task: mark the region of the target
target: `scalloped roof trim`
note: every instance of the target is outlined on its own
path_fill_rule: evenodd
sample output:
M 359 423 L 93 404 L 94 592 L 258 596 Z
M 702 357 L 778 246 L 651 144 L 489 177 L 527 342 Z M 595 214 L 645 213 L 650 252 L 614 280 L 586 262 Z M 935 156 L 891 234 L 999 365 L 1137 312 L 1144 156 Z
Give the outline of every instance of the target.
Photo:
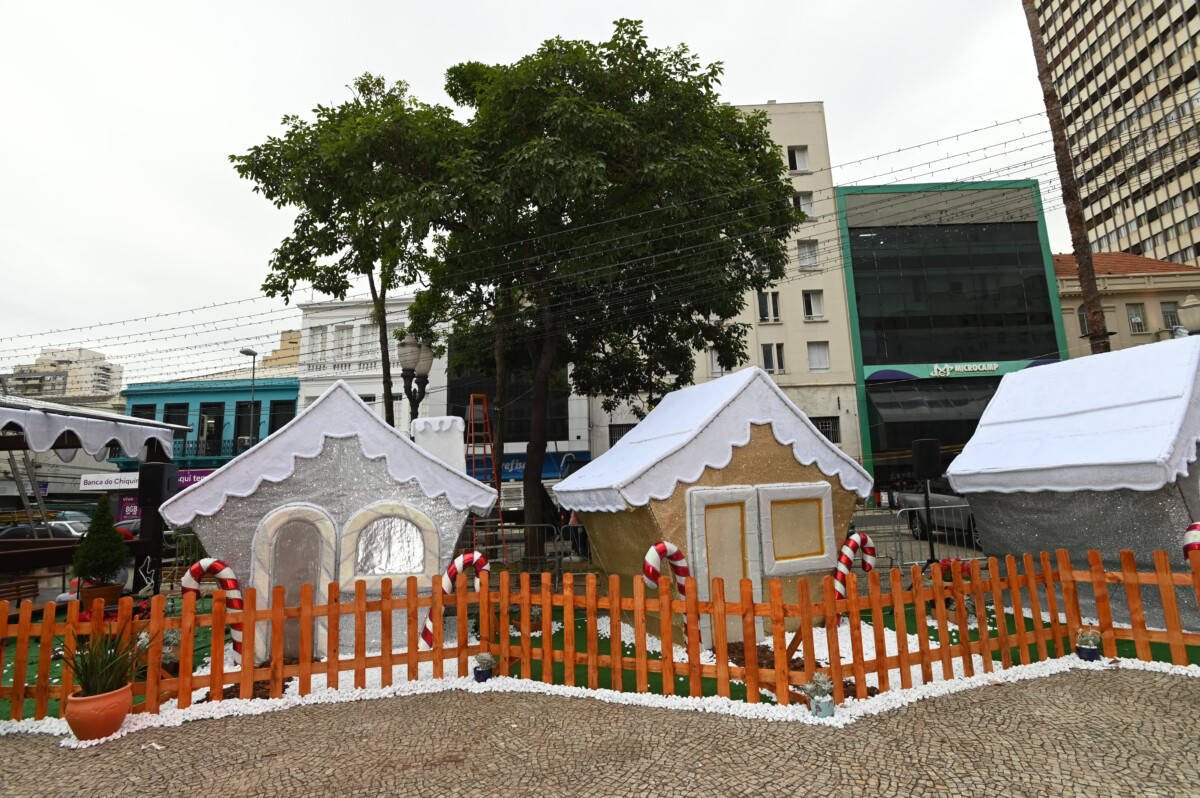
M 231 497 L 245 498 L 253 494 L 264 482 L 279 483 L 293 476 L 298 459 L 314 459 L 324 452 L 326 440 L 357 437 L 364 457 L 370 460 L 385 459 L 389 475 L 398 483 L 416 482 L 428 499 L 443 498 L 457 510 L 471 509 L 481 513 L 489 512 L 497 497 L 496 491 L 446 464 L 386 424 L 340 379 L 328 389 L 311 405 L 281 429 L 226 464 L 203 480 L 189 487 L 164 503 L 159 511 L 173 526 L 186 526 L 198 515 L 209 517 L 220 511 Z
M 23 433 L 29 450 L 38 453 L 51 452 L 54 442 L 63 434 L 70 431 L 80 440 L 83 450 L 98 462 L 103 462 L 108 456 L 108 446 L 114 441 L 120 444 L 124 452 L 135 455 L 146 446 L 149 440 L 158 440 L 166 453 L 173 451 L 173 433 L 171 428 L 157 428 L 141 423 L 122 423 L 114 413 L 112 419 L 70 415 L 56 412 L 48 413 L 36 408 L 25 409 L 0 406 L 0 429 L 16 427 Z M 54 450 L 63 462 L 72 462 L 78 449 Z

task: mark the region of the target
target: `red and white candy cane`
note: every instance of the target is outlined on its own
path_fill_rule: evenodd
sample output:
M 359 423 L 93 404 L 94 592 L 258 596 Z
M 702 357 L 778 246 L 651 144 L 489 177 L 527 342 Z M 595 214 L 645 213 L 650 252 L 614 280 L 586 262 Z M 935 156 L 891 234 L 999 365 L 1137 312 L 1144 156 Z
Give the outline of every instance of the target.
M 200 594 L 200 580 L 207 574 L 214 574 L 219 586 L 226 594 L 227 608 L 235 610 L 243 610 L 243 601 L 239 583 L 232 569 L 222 561 L 214 558 L 204 558 L 192 565 L 180 580 L 182 594 L 193 593 Z M 242 623 L 231 624 L 231 635 L 236 662 L 240 664 L 242 652 Z
M 865 532 L 855 532 L 849 535 L 839 553 L 834 585 L 839 599 L 845 599 L 847 594 L 846 579 L 852 568 L 856 551 L 861 551 L 862 557 L 862 570 L 867 573 L 873 569 L 876 561 L 876 551 L 872 539 Z M 840 614 L 836 617 L 836 622 L 840 623 Z
M 657 589 L 662 566 L 662 557 L 666 557 L 673 574 L 676 587 L 681 595 L 686 595 L 685 586 L 685 581 L 690 575 L 686 558 L 677 546 L 665 541 L 658 541 L 646 553 L 643 564 L 643 574 L 646 584 Z
M 486 557 L 476 550 L 458 556 L 448 567 L 442 578 L 442 585 L 443 593 L 447 595 L 454 593 L 457 576 L 468 567 L 473 566 L 476 574 L 474 582 L 474 589 L 478 592 L 480 585 L 479 573 L 483 571 L 490 571 L 490 565 Z M 427 647 L 432 648 L 433 644 L 433 618 L 428 616 L 421 633 L 421 639 Z
M 1183 554 L 1185 561 L 1189 558 L 1190 551 L 1200 551 L 1200 522 L 1193 522 L 1188 526 L 1184 536 Z

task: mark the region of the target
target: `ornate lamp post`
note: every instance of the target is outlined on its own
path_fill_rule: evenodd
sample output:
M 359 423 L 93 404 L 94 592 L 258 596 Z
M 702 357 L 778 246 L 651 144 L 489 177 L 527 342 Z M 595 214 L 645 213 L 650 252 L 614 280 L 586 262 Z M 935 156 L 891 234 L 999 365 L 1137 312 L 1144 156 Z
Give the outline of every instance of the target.
M 428 382 L 428 375 L 433 363 L 433 351 L 428 345 L 409 334 L 398 346 L 397 359 L 401 367 L 404 393 L 408 400 L 410 411 L 410 423 L 418 417 L 419 406 L 425 395 Z
M 1189 292 L 1183 302 L 1179 305 L 1177 310 L 1178 316 L 1181 326 L 1185 328 L 1189 334 L 1194 334 L 1200 331 L 1200 300 L 1193 292 Z

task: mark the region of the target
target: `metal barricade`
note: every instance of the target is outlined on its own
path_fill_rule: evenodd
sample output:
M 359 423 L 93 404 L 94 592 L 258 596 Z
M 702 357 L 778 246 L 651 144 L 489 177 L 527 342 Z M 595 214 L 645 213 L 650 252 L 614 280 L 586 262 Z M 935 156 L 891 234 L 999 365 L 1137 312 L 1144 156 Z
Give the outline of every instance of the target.
M 974 517 L 968 504 L 930 508 L 929 524 L 926 523 L 924 508 L 905 508 L 895 512 L 891 544 L 898 562 L 905 566 L 926 564 L 931 556 L 936 560 L 947 558 L 973 559 L 983 557 L 978 544 L 978 536 Z

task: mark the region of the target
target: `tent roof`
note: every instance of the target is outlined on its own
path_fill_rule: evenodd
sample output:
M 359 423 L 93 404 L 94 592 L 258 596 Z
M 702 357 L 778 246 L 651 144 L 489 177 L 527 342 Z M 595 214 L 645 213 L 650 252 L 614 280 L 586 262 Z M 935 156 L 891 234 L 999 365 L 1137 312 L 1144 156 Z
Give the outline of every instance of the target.
M 822 435 L 762 369 L 749 368 L 715 380 L 669 393 L 648 416 L 608 451 L 553 488 L 565 509 L 613 512 L 644 505 L 652 499 L 664 499 L 672 495 L 679 483 L 691 484 L 699 479 L 706 467 L 721 469 L 730 464 L 734 448 L 749 443 L 752 424 L 771 424 L 776 440 L 792 447 L 795 460 L 804 465 L 816 465 L 826 476 L 839 476 L 842 485 L 864 497 L 870 494 L 873 479 L 865 470 Z
M 0 397 L 0 429 L 23 432 L 25 448 L 36 453 L 56 450 L 62 460 L 69 462 L 74 458 L 76 450 L 75 441 L 62 436 L 71 433 L 83 449 L 98 462 L 108 458 L 108 447 L 111 442 L 118 442 L 127 454 L 136 454 L 146 446 L 149 440 L 158 440 L 166 454 L 171 455 L 173 434 L 177 430 L 187 431 L 188 427 L 70 405 L 53 403 L 27 397 L 4 395 Z
M 314 458 L 320 454 L 328 438 L 357 437 L 364 457 L 370 459 L 385 458 L 389 474 L 398 484 L 415 480 L 428 498 L 443 496 L 457 509 L 470 509 L 480 513 L 487 513 L 496 501 L 496 491 L 439 460 L 383 421 L 343 381 L 338 380 L 313 403 L 285 426 L 200 481 L 165 502 L 160 509 L 164 518 L 176 527 L 190 524 L 196 515 L 211 516 L 220 510 L 230 496 L 245 497 L 254 493 L 263 481 L 282 482 L 294 473 L 297 458 Z
M 1196 394 L 1196 378 L 1200 360 L 1200 337 L 1165 341 L 1006 374 L 979 422 L 978 429 L 947 472 L 951 483 L 961 493 L 1135 489 L 1155 490 L 1188 473 L 1189 462 L 1196 460 L 1200 428 L 1200 401 Z

